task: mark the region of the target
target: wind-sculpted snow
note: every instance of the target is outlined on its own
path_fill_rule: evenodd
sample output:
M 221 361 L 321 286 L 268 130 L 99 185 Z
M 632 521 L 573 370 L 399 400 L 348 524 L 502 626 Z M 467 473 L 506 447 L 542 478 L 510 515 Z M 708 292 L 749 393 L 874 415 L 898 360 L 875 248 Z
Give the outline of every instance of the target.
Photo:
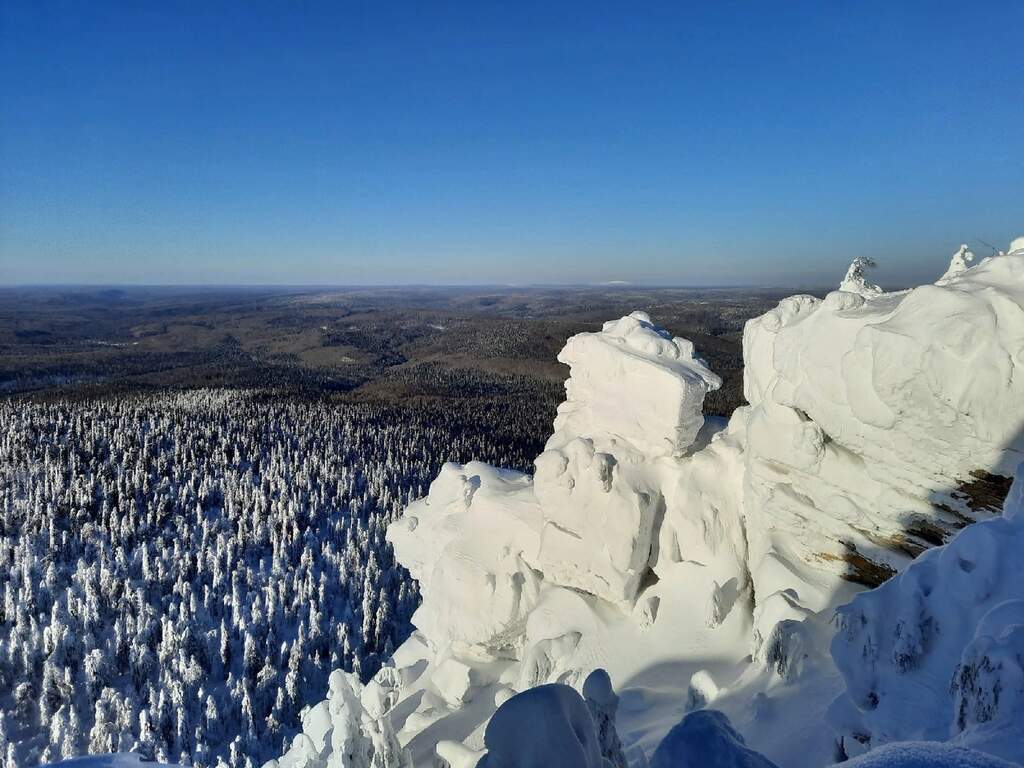
M 692 345 L 655 328 L 642 312 L 605 325 L 602 333 L 573 336 L 560 357 L 571 369 L 566 403 L 562 405 L 546 449 L 537 459 L 535 478 L 472 463 L 465 467 L 445 466 L 426 498 L 413 504 L 388 534 L 397 555 L 423 587 L 424 600 L 414 623 L 438 648 L 452 642 L 476 644 L 500 655 L 503 645 L 522 640 L 521 620 L 538 599 L 540 581 L 577 588 L 615 603 L 631 603 L 647 570 L 656 520 L 663 514 L 662 481 L 651 460 L 683 451 L 691 444 L 704 422 L 701 410 L 704 394 L 719 381 L 693 354 Z
M 692 445 L 704 423 L 702 406 L 705 394 L 722 383 L 694 354 L 693 345 L 654 326 L 646 314 L 638 311 L 617 321 L 605 323 L 601 333 L 583 333 L 570 338 L 558 359 L 570 366 L 566 401 L 559 407 L 553 434 L 536 462 L 536 495 L 542 509 L 543 527 L 536 565 L 550 580 L 617 602 L 631 603 L 648 568 L 655 525 L 664 512 L 663 481 L 655 460 L 681 454 Z
M 949 539 L 968 524 L 998 514 L 1020 455 L 1024 399 L 1024 249 L 973 264 L 960 250 L 938 284 L 889 294 L 866 283 L 864 261 L 853 265 L 842 288 L 824 297 L 794 296 L 747 324 L 744 335 L 746 405 L 724 423 L 701 416 L 703 397 L 719 383 L 686 341 L 673 338 L 639 312 L 569 340 L 559 358 L 571 366 L 566 397 L 533 477 L 476 464 L 446 465 L 425 498 L 413 503 L 387 531 L 397 558 L 420 581 L 423 601 L 412 620 L 417 630 L 396 652 L 388 675 L 399 683 L 390 723 L 416 765 L 472 766 L 488 747 L 488 718 L 518 692 L 553 682 L 580 688 L 594 668 L 603 667 L 619 692 L 615 718 L 603 715 L 602 745 L 613 721 L 627 763 L 643 766 L 686 712 L 714 707 L 729 727 L 713 727 L 716 739 L 730 742 L 740 765 L 822 766 L 840 757 L 850 738 L 877 743 L 915 719 L 872 720 L 871 695 L 886 695 L 872 667 L 907 681 L 929 674 L 934 625 L 913 620 L 929 601 L 924 586 L 895 598 L 916 576 L 889 582 L 883 607 L 864 599 L 842 613 L 852 649 L 849 654 L 850 700 L 840 742 L 820 717 L 844 685 L 829 652 L 835 608 L 902 571 L 914 556 Z M 922 721 L 941 710 L 946 720 L 942 734 L 907 730 L 894 738 L 951 738 L 960 732 L 978 734 L 1002 717 L 1021 716 L 1009 687 L 1018 639 L 1015 604 L 989 614 L 997 595 L 1009 600 L 1023 582 L 997 542 L 1016 525 L 1004 518 L 969 528 L 948 549 L 927 556 L 918 572 L 942 564 L 934 584 L 960 584 L 943 600 L 966 609 L 943 639 L 953 650 L 935 655 L 935 675 L 921 691 L 893 694 L 888 707 L 908 711 L 930 696 L 914 716 Z M 863 610 L 866 625 L 851 620 L 849 610 Z M 540 728 L 517 738 L 548 738 Z M 859 657 L 870 661 L 856 677 Z
M 1013 768 L 1014 764 L 988 754 L 959 746 L 933 742 L 904 742 L 887 745 L 860 757 L 843 763 L 843 768 Z
M 968 528 L 944 547 L 925 553 L 901 574 L 878 589 L 861 595 L 838 611 L 839 629 L 832 644 L 832 653 L 848 689 L 832 706 L 829 717 L 842 737 L 846 753 L 853 754 L 892 741 L 950 739 L 1024 764 L 1024 559 L 1024 478 L 1017 478 L 1003 516 Z
M 646 455 L 682 452 L 692 443 L 703 423 L 702 406 L 705 393 L 721 386 L 721 379 L 696 357 L 692 342 L 671 335 L 653 324 L 645 312 L 634 312 L 628 316 L 606 323 L 600 333 L 582 333 L 570 338 L 557 358 L 570 367 L 571 376 L 566 385 L 567 400 L 559 407 L 548 449 L 556 449 L 578 437 L 605 437 L 614 442 L 626 441 Z
M 473 462 L 463 467 L 447 463 L 425 497 L 409 506 L 399 524 L 389 528 L 388 537 L 403 563 L 426 591 L 415 615 L 417 628 L 441 646 L 452 643 L 500 646 L 508 628 L 521 621 L 537 599 L 540 578 L 523 558 L 537 559 L 541 514 L 533 492 L 533 481 L 529 476 Z
M 750 548 L 749 566 L 756 587 L 776 580 L 768 572 L 803 572 L 795 581 L 782 574 L 804 607 L 817 612 L 828 606 L 830 593 L 819 588 L 830 572 L 868 586 L 876 586 L 929 546 L 942 542 L 965 524 L 996 514 L 1020 455 L 1024 402 L 1024 378 L 1018 370 L 1024 338 L 1024 253 L 990 258 L 935 285 L 875 296 L 836 291 L 821 301 L 806 295 L 784 300 L 778 308 L 748 323 L 745 333 L 746 467 L 743 505 Z

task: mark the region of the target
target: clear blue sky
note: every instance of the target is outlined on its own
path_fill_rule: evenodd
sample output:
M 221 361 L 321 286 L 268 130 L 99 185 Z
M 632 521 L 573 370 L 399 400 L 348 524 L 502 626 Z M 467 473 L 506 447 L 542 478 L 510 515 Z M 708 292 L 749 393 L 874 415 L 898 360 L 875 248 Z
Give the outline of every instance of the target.
M 935 278 L 959 241 L 980 237 L 1001 246 L 1024 231 L 1024 2 L 618 2 L 226 2 L 66 2 L 0 0 L 0 282 L 185 283 L 634 282 L 799 284 L 837 282 L 853 255 L 875 256 L 883 284 Z

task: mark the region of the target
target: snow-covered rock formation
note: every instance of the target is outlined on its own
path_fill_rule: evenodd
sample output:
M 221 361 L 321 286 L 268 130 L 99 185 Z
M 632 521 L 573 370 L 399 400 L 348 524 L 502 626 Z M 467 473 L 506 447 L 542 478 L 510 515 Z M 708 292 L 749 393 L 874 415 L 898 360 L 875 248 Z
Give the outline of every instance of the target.
M 838 611 L 840 628 L 831 646 L 834 659 L 848 686 L 829 711 L 832 724 L 842 735 L 844 751 L 852 755 L 888 742 L 914 740 L 953 741 L 1024 764 L 1024 559 L 1024 477 L 1018 475 L 1002 517 L 967 528 L 946 546 L 925 553 L 902 573 L 878 589 L 861 595 Z
M 997 512 L 1021 455 L 1024 383 L 1018 372 L 1024 328 L 1024 258 L 1019 254 L 988 259 L 939 285 L 873 297 L 836 290 L 821 301 L 805 295 L 786 299 L 775 310 L 749 323 L 744 338 L 746 414 L 745 468 L 743 502 L 750 551 L 747 559 L 761 601 L 767 594 L 764 586 L 778 579 L 784 590 L 796 590 L 801 607 L 816 613 L 831 602 L 830 573 L 871 587 L 879 584 L 931 545 L 940 543 L 964 525 Z
M 960 731 L 983 727 L 992 712 L 1017 712 L 1015 699 L 991 704 L 996 679 L 1005 688 L 1011 664 L 1017 610 L 985 602 L 1021 589 L 1008 561 L 989 556 L 992 534 L 1009 535 L 1010 519 L 970 529 L 950 547 L 879 591 L 883 605 L 862 600 L 843 612 L 851 668 L 837 639 L 838 671 L 829 654 L 834 610 L 863 590 L 883 583 L 926 549 L 946 541 L 969 523 L 997 515 L 1021 455 L 1024 408 L 1024 269 L 1024 241 L 1015 241 L 1009 252 L 945 274 L 938 284 L 888 294 L 866 283 L 863 262 L 854 264 L 839 290 L 820 298 L 796 295 L 748 324 L 743 337 L 747 402 L 726 424 L 703 420 L 703 396 L 719 383 L 685 340 L 672 338 L 639 312 L 569 340 L 559 358 L 571 366 L 566 398 L 533 477 L 475 463 L 445 466 L 426 497 L 412 504 L 387 533 L 398 558 L 420 582 L 423 601 L 413 620 L 417 630 L 381 673 L 394 705 L 368 720 L 393 733 L 416 765 L 473 765 L 488 747 L 488 718 L 516 693 L 549 682 L 581 687 L 591 671 L 603 666 L 620 694 L 616 719 L 626 761 L 642 766 L 686 711 L 710 707 L 723 712 L 738 744 L 784 766 L 824 765 L 841 756 L 849 738 L 885 742 L 884 709 L 873 720 L 870 693 L 885 699 L 875 676 L 856 677 L 854 655 L 868 652 L 875 670 L 909 657 L 923 664 L 920 681 L 928 680 L 928 631 L 906 618 L 902 589 L 928 611 L 927 582 L 984 612 L 962 614 L 962 626 L 942 637 L 960 665 L 953 691 Z M 321 726 L 311 750 L 301 736 L 280 763 L 291 768 L 312 768 L 333 757 Z M 821 723 L 821 712 L 845 687 L 840 671 L 852 687 L 848 706 L 839 709 L 842 740 Z M 892 738 L 936 738 L 910 728 Z M 909 706 L 899 693 L 885 707 Z M 561 712 L 588 712 L 563 702 Z

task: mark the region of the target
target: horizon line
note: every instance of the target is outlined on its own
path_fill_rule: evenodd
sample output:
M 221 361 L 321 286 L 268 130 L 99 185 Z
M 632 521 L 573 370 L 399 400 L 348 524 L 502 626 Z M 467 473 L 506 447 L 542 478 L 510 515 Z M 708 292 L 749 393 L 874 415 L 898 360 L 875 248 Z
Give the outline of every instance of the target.
M 14 290 L 79 289 L 106 290 L 173 289 L 224 289 L 313 291 L 363 289 L 500 289 L 504 290 L 573 288 L 584 289 L 627 290 L 631 289 L 662 290 L 754 289 L 759 290 L 796 290 L 800 289 L 837 290 L 824 284 L 802 283 L 788 284 L 728 283 L 676 283 L 662 284 L 621 281 L 608 281 L 589 283 L 582 282 L 468 283 L 220 283 L 148 283 L 144 282 L 108 283 L 66 283 L 20 282 L 0 284 L 0 292 Z

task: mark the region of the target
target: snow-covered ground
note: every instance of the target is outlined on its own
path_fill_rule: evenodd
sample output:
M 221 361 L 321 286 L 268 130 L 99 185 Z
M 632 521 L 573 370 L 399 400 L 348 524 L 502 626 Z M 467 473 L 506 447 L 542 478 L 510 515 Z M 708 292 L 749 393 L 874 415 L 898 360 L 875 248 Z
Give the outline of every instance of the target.
M 744 335 L 746 405 L 725 424 L 703 420 L 702 400 L 720 381 L 695 355 L 688 341 L 671 337 L 639 312 L 570 339 L 559 358 L 570 366 L 567 396 L 532 477 L 479 464 L 447 465 L 429 489 L 387 532 L 398 558 L 421 583 L 423 601 L 412 622 L 418 629 L 368 685 L 335 672 L 329 699 L 308 711 L 300 734 L 278 767 L 449 765 L 539 765 L 543 755 L 560 755 L 564 765 L 615 764 L 614 729 L 629 765 L 683 765 L 713 742 L 707 765 L 822 766 L 893 741 L 946 740 L 1024 764 L 1024 616 L 1019 489 L 998 517 L 1024 442 L 1024 239 L 974 266 L 962 248 L 936 284 L 889 294 L 866 282 L 862 260 L 825 299 L 796 295 L 748 324 Z M 868 753 L 867 765 L 946 765 L 960 757 L 991 766 L 980 753 L 939 751 L 905 745 Z M 600 667 L 612 683 L 586 691 L 585 680 Z M 948 540 L 970 522 L 984 521 L 912 563 L 915 556 Z

